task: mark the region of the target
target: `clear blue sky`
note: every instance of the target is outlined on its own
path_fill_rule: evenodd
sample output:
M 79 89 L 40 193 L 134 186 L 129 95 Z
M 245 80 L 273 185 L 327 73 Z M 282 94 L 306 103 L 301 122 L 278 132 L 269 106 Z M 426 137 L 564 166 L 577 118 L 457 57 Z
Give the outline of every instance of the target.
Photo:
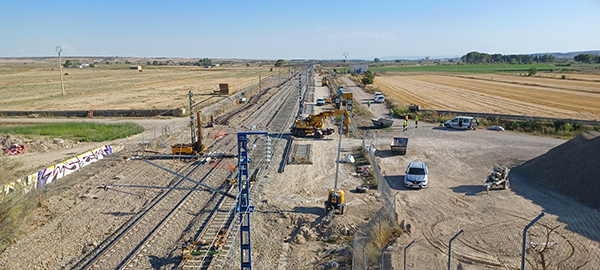
M 366 59 L 394 57 L 461 56 L 470 51 L 491 53 L 514 54 L 600 50 L 600 0 L 506 0 L 498 1 L 474 0 L 311 1 L 214 1 L 189 0 L 185 1 L 111 1 L 48 1 L 0 0 L 0 57 L 54 56 L 56 46 L 63 47 L 63 56 L 109 56 L 274 59 L 341 59 L 344 52 L 349 52 L 349 59 Z

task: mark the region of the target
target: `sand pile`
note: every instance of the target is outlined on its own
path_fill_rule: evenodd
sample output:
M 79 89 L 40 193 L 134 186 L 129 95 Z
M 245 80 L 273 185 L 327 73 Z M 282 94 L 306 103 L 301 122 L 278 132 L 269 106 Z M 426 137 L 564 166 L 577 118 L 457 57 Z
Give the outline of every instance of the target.
M 600 197 L 598 193 L 600 190 L 600 132 L 587 132 L 550 150 L 545 154 L 531 160 L 513 169 L 514 172 L 530 178 L 543 186 L 571 197 L 592 208 L 596 209 L 600 209 Z

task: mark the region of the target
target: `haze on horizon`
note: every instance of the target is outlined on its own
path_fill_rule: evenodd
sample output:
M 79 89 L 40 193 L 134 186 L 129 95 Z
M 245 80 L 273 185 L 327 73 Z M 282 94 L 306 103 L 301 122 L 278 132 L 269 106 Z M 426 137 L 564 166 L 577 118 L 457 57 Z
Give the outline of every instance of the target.
M 374 2 L 354 1 L 262 1 L 258 2 L 236 1 L 104 1 L 98 2 L 62 1 L 11 1 L 1 0 L 0 5 L 0 57 L 29 57 L 54 56 L 56 46 L 62 46 L 64 56 L 180 57 L 188 58 L 291 59 L 342 59 L 344 51 L 349 53 L 348 59 L 399 58 L 418 58 L 430 55 L 436 57 L 459 57 L 471 51 L 490 53 L 515 54 L 600 50 L 600 35 L 595 34 L 600 27 L 600 0 L 547 1 L 522 1 L 510 0 L 498 2 L 467 0 L 448 1 L 438 0 L 410 1 L 406 0 L 396 1 L 390 0 Z

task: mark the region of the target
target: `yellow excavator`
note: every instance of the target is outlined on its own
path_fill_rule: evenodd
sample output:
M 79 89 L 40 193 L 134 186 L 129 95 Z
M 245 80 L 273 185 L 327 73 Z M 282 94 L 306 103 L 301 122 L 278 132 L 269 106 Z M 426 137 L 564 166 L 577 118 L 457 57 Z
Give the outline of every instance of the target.
M 196 111 L 196 116 L 197 122 L 196 124 L 197 128 L 196 132 L 192 120 L 191 131 L 192 143 L 186 144 L 176 144 L 172 146 L 172 155 L 200 155 L 207 149 L 202 143 L 202 139 L 201 124 L 200 115 L 201 111 Z
M 299 119 L 295 121 L 294 125 L 290 129 L 291 133 L 299 137 L 303 137 L 307 135 L 312 135 L 316 138 L 322 138 L 323 136 L 330 135 L 335 131 L 331 128 L 324 128 L 324 118 L 332 116 L 339 116 L 343 115 L 344 129 L 347 130 L 350 123 L 350 116 L 347 110 L 343 109 L 343 110 L 326 111 L 315 115 L 310 115 L 303 119 Z

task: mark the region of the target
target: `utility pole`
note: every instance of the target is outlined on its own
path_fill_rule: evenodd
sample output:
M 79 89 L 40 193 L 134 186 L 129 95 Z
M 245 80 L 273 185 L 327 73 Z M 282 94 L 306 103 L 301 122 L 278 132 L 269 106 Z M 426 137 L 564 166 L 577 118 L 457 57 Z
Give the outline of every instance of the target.
M 344 58 L 345 56 L 345 63 L 349 63 L 347 61 L 347 56 L 350 54 L 346 52 L 344 53 L 343 54 Z M 346 70 L 345 69 L 345 74 L 347 74 Z
M 63 77 L 62 67 L 61 58 L 62 48 L 59 46 L 57 46 L 56 49 L 57 55 L 58 53 L 58 58 L 60 74 L 61 83 L 62 93 L 63 97 L 66 93 L 65 93 Z

